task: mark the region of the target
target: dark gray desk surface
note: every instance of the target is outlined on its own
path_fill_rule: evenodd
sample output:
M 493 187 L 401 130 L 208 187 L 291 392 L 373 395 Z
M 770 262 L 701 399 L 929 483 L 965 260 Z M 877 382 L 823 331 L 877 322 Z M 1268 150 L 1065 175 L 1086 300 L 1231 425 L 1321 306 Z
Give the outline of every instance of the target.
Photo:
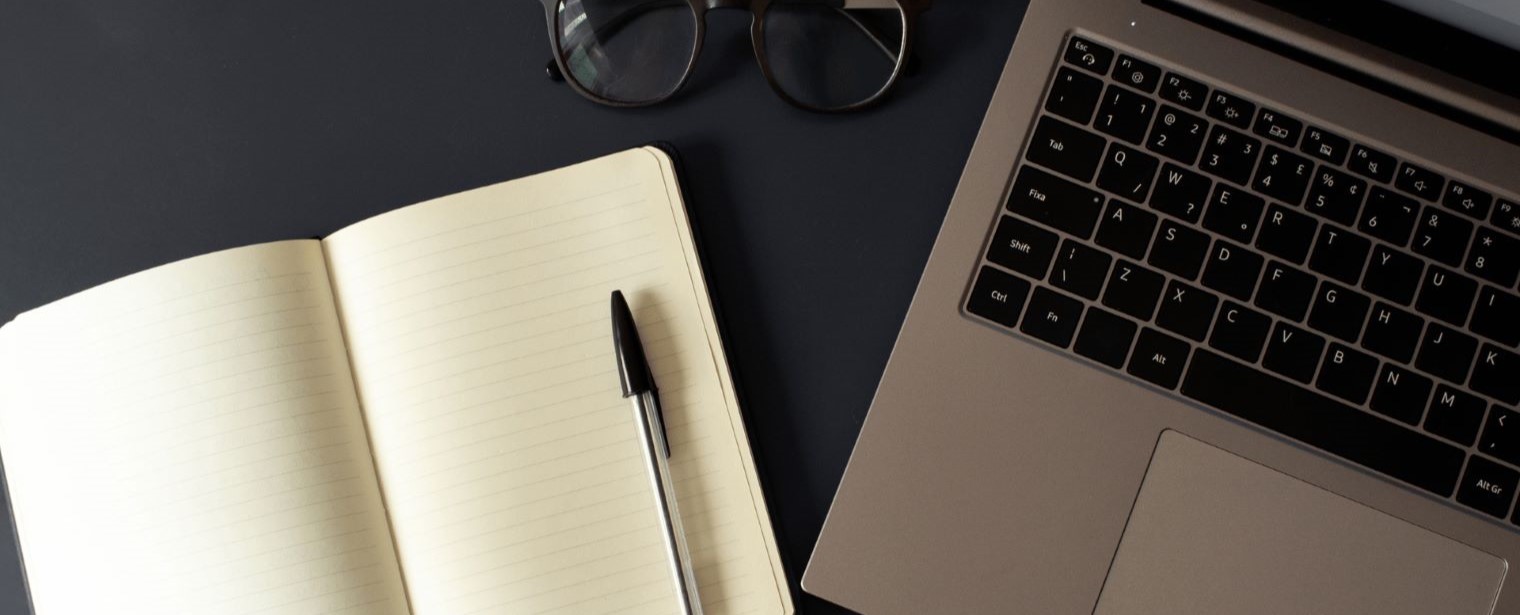
M 708 274 L 731 323 L 730 360 L 748 389 L 747 410 L 769 482 L 783 548 L 798 576 L 811 550 L 1024 10 L 1024 2 L 942 0 L 924 17 L 920 38 L 924 67 L 884 108 L 864 114 L 832 118 L 795 111 L 771 95 L 748 48 L 747 15 L 732 11 L 713 12 L 698 73 L 682 98 L 654 109 L 627 112 L 594 106 L 541 75 L 548 53 L 541 5 L 537 0 L 173 2 L 19 0 L 0 4 L 0 320 L 86 287 L 172 260 L 243 244 L 319 235 L 389 209 L 656 140 L 672 141 L 683 154 L 689 201 L 711 250 Z M 0 561 L 0 613 L 25 613 L 24 591 L 5 516 Z M 804 598 L 802 613 L 841 612 L 819 600 Z

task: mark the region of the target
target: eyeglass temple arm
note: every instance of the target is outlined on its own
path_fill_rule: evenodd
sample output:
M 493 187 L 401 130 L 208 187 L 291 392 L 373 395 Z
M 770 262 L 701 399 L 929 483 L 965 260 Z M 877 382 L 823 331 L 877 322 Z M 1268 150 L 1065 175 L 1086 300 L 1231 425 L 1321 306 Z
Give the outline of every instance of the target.
M 875 28 L 849 13 L 845 8 L 897 8 L 896 4 L 890 0 L 834 0 L 830 7 L 848 20 L 871 40 L 876 47 L 896 64 L 898 58 L 883 39 L 883 35 Z M 594 34 L 599 38 L 610 38 L 635 18 L 654 9 L 687 4 L 684 0 L 650 0 L 624 10 L 596 28 Z M 546 76 L 553 81 L 564 81 L 564 76 L 556 59 L 551 58 L 545 65 Z M 908 57 L 903 71 L 910 76 L 918 72 L 918 58 L 915 54 Z

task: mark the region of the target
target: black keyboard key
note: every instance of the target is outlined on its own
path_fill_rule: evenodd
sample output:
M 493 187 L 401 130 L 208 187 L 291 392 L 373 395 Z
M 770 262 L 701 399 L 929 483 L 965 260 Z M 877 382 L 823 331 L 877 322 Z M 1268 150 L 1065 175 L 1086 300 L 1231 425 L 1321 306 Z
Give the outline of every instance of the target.
M 1246 129 L 1250 127 L 1256 108 L 1255 104 L 1228 92 L 1217 90 L 1211 96 L 1207 114 L 1211 117 L 1242 129 Z
M 1063 57 L 1067 62 L 1101 75 L 1106 75 L 1115 53 L 1111 49 L 1094 43 L 1084 38 L 1073 36 L 1069 41 Z
M 1167 389 L 1176 387 L 1187 359 L 1190 346 L 1184 341 L 1147 327 L 1142 330 L 1135 344 L 1129 362 L 1128 373 L 1136 377 Z
M 1473 311 L 1470 327 L 1473 332 L 1512 347 L 1520 344 L 1520 297 L 1485 285 L 1479 292 L 1477 301 Z
M 1193 79 L 1173 73 L 1168 73 L 1162 82 L 1159 93 L 1162 99 L 1182 106 L 1194 111 L 1202 110 L 1207 98 L 1208 87 Z
M 1100 131 L 1120 139 L 1136 144 L 1141 143 L 1150 125 L 1150 121 L 1155 112 L 1155 103 L 1146 96 L 1110 84 L 1105 94 L 1093 126 Z
M 1454 383 L 1461 383 L 1465 382 L 1472 366 L 1477 348 L 1477 341 L 1472 337 L 1437 323 L 1432 322 L 1427 328 L 1415 362 L 1416 367 L 1425 372 Z
M 1010 216 L 1003 216 L 999 222 L 987 256 L 989 260 L 1004 267 L 1038 280 L 1043 279 L 1050 263 L 1059 239 L 1056 234 Z
M 1464 324 L 1472 306 L 1477 288 L 1477 282 L 1469 278 L 1434 265 L 1427 268 L 1416 305 L 1418 311 L 1459 326 Z
M 1020 329 L 1024 333 L 1051 344 L 1064 348 L 1070 344 L 1074 335 L 1084 307 L 1079 301 L 1043 287 L 1036 287 L 1028 303 Z
M 1322 166 L 1317 171 L 1310 189 L 1305 207 L 1309 212 L 1349 227 L 1355 222 L 1365 196 L 1367 185 L 1365 181 L 1335 169 Z
M 1506 200 L 1500 199 L 1495 206 L 1491 221 L 1496 226 L 1513 234 L 1520 234 L 1520 204 Z
M 1384 364 L 1375 384 L 1373 393 L 1369 404 L 1373 410 L 1411 425 L 1418 425 L 1422 420 L 1427 401 L 1433 386 L 1433 381 L 1429 378 L 1391 363 Z
M 1520 272 L 1520 239 L 1502 234 L 1485 227 L 1478 229 L 1464 268 L 1468 272 L 1495 284 L 1506 287 L 1513 287 Z
M 1209 246 L 1209 237 L 1205 234 L 1168 219 L 1162 221 L 1147 263 L 1189 280 L 1196 279 L 1200 271 Z
M 1520 355 L 1485 342 L 1480 349 L 1469 385 L 1474 391 L 1509 405 L 1520 403 Z
M 1137 327 L 1133 322 L 1105 310 L 1095 307 L 1090 307 L 1080 329 L 1073 349 L 1078 354 L 1118 370 L 1122 367 L 1135 337 Z
M 1407 306 L 1413 301 L 1424 265 L 1420 260 L 1404 253 L 1380 244 L 1373 248 L 1362 284 L 1363 289 L 1384 298 Z
M 1278 322 L 1269 340 L 1263 364 L 1267 369 L 1305 384 L 1311 383 L 1325 346 L 1325 338 L 1286 323 Z
M 1017 323 L 1017 319 L 1031 289 L 1031 284 L 1027 281 L 988 266 L 982 266 L 967 303 L 967 311 L 1010 328 Z
M 1315 271 L 1334 278 L 1348 284 L 1355 284 L 1360 276 L 1372 243 L 1364 238 L 1324 224 L 1320 229 L 1310 261 L 1310 268 Z
M 1466 446 L 1473 444 L 1477 438 L 1486 405 L 1482 399 L 1451 387 L 1445 384 L 1438 384 L 1430 402 L 1424 426 L 1426 431 Z
M 1492 194 L 1457 181 L 1453 181 L 1448 184 L 1441 202 L 1447 208 L 1477 220 L 1485 220 L 1488 216 L 1493 200 Z
M 1297 264 L 1303 264 L 1312 244 L 1317 223 L 1311 218 L 1279 204 L 1272 204 L 1267 210 L 1265 219 L 1256 242 L 1256 247 L 1270 254 Z
M 1256 295 L 1255 305 L 1279 316 L 1300 322 L 1304 318 L 1315 292 L 1316 282 L 1315 277 L 1277 261 L 1272 261 L 1267 266 Z
M 1393 180 L 1396 170 L 1397 161 L 1392 156 L 1362 145 L 1354 145 L 1351 151 L 1351 156 L 1346 166 L 1353 172 L 1380 182 L 1386 183 Z
M 1056 119 L 1047 116 L 1041 118 L 1031 139 L 1026 156 L 1030 161 L 1083 182 L 1091 181 L 1102 158 L 1105 141 L 1102 137 Z
M 1370 299 L 1364 295 L 1331 282 L 1327 281 L 1322 283 L 1317 293 L 1308 320 L 1309 327 L 1353 343 L 1357 340 L 1365 322 L 1370 304 Z
M 1206 137 L 1208 125 L 1205 120 L 1168 105 L 1163 104 L 1146 142 L 1147 149 L 1190 165 L 1195 161 Z
M 1202 281 L 1205 286 L 1232 296 L 1243 301 L 1249 300 L 1258 280 L 1264 260 L 1261 256 L 1239 246 L 1218 240 L 1210 251 Z
M 1299 137 L 1303 129 L 1303 122 L 1266 108 L 1261 108 L 1257 113 L 1253 131 L 1257 135 L 1284 145 L 1291 148 L 1297 145 Z
M 1172 280 L 1165 291 L 1155 323 L 1164 329 L 1200 342 L 1204 340 L 1214 316 L 1218 301 L 1216 296 L 1205 291 Z
M 1183 395 L 1260 426 L 1414 485 L 1443 497 L 1451 495 L 1464 460 L 1464 452 L 1452 446 L 1251 367 L 1243 365 L 1201 348 L 1194 355 L 1181 390 Z
M 1056 287 L 1092 300 L 1097 299 L 1107 276 L 1108 268 L 1112 259 L 1108 254 L 1067 238 L 1063 243 L 1055 259 L 1055 263 L 1049 278 L 1050 283 Z
M 1203 222 L 1204 227 L 1219 233 L 1236 242 L 1249 243 L 1254 236 L 1265 206 L 1265 200 L 1244 190 L 1221 183 L 1217 185 L 1206 212 Z
M 1157 216 L 1136 206 L 1128 205 L 1116 199 L 1110 201 L 1094 240 L 1100 245 L 1135 259 L 1143 258 L 1150 243 L 1152 235 L 1157 223 Z
M 1227 300 L 1221 307 L 1209 340 L 1210 346 L 1249 363 L 1254 363 L 1260 355 L 1272 322 L 1268 316 Z
M 1155 178 L 1159 162 L 1155 157 L 1115 142 L 1105 157 L 1097 182 L 1100 188 L 1137 203 L 1143 203 Z
M 1045 103 L 1045 110 L 1077 123 L 1084 125 L 1090 122 L 1102 92 L 1103 84 L 1101 79 L 1082 74 L 1068 67 L 1060 67 Z
M 1456 500 L 1477 510 L 1499 518 L 1504 518 L 1508 512 L 1518 483 L 1520 483 L 1520 473 L 1478 456 L 1473 456 L 1469 460 L 1457 491 Z
M 1307 131 L 1300 147 L 1301 151 L 1321 160 L 1338 165 L 1344 164 L 1350 145 L 1349 140 L 1314 126 L 1310 126 Z
M 1224 178 L 1243 187 L 1250 179 L 1261 145 L 1259 140 L 1216 124 L 1211 133 L 1199 164 L 1205 172 Z
M 1373 352 L 1407 364 L 1413 358 L 1425 321 L 1419 317 L 1379 301 L 1373 308 L 1363 334 L 1361 346 Z
M 1154 311 L 1163 287 L 1164 279 L 1162 275 L 1128 261 L 1121 259 L 1116 264 L 1110 274 L 1102 300 L 1104 305 L 1129 315 L 1143 321 L 1149 321 Z
M 1025 166 L 1020 170 L 1010 194 L 1007 207 L 1010 211 L 1047 226 L 1084 239 L 1091 237 L 1102 210 L 1104 199 L 1101 193 L 1076 184 L 1035 167 Z
M 1114 68 L 1112 76 L 1115 81 L 1148 93 L 1154 92 L 1161 78 L 1161 69 L 1154 65 L 1121 53 Z
M 1170 163 L 1165 163 L 1162 168 L 1150 201 L 1151 207 L 1169 215 L 1194 223 L 1198 221 L 1202 212 L 1213 181 L 1204 176 Z
M 1430 202 L 1437 202 L 1440 198 L 1444 188 L 1445 178 L 1439 174 L 1429 170 L 1406 162 L 1402 166 L 1395 181 L 1395 187 L 1402 191 L 1413 195 Z
M 1358 225 L 1360 231 L 1370 236 L 1398 246 L 1406 246 L 1418 216 L 1419 204 L 1412 199 L 1394 193 L 1379 186 L 1373 186 L 1370 191 L 1367 202 Z
M 1431 206 L 1425 207 L 1416 227 L 1412 248 L 1414 252 L 1453 267 L 1460 264 L 1473 230 L 1473 224 L 1457 214 Z
M 1338 343 L 1332 342 L 1326 352 L 1315 386 L 1325 392 L 1358 405 L 1366 401 L 1370 389 L 1379 363 L 1375 358 Z
M 1507 409 L 1495 406 L 1490 411 L 1484 427 L 1478 449 L 1482 453 L 1494 456 L 1512 464 L 1520 465 L 1520 413 Z
M 1303 202 L 1305 192 L 1312 177 L 1315 164 L 1308 159 L 1275 146 L 1268 146 L 1256 170 L 1255 179 L 1252 184 L 1253 189 L 1274 199 L 1293 205 L 1297 205 Z

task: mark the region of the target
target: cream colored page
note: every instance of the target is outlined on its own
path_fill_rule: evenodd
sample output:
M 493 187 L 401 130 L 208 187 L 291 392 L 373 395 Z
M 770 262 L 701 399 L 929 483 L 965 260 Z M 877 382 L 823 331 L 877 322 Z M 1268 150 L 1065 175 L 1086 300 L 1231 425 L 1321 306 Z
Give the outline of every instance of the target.
M 629 403 L 620 397 L 610 339 L 609 294 L 619 288 L 630 296 L 664 399 L 679 499 L 707 613 L 781 613 L 790 609 L 777 578 L 762 509 L 753 492 L 733 414 L 715 366 L 658 157 L 637 149 L 544 175 L 477 190 L 400 210 L 340 231 L 326 241 L 349 346 L 414 611 L 419 615 L 491 613 L 673 613 L 676 608 L 652 496 L 641 458 Z
M 0 331 L 0 445 L 36 614 L 206 614 L 287 615 L 327 613 L 401 615 L 409 612 L 333 305 L 319 241 L 296 241 L 245 247 L 170 264 L 89 290 L 19 317 Z

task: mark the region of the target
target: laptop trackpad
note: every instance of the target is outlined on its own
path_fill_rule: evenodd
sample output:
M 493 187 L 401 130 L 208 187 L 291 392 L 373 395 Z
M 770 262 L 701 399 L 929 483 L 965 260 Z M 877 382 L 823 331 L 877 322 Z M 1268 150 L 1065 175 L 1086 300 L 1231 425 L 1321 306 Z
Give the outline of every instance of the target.
M 1230 613 L 1236 615 L 1302 613 L 1387 615 L 1443 613 L 1453 615 L 1490 614 L 1507 567 L 1505 561 L 1174 431 L 1163 432 L 1095 611 L 1097 615 Z

